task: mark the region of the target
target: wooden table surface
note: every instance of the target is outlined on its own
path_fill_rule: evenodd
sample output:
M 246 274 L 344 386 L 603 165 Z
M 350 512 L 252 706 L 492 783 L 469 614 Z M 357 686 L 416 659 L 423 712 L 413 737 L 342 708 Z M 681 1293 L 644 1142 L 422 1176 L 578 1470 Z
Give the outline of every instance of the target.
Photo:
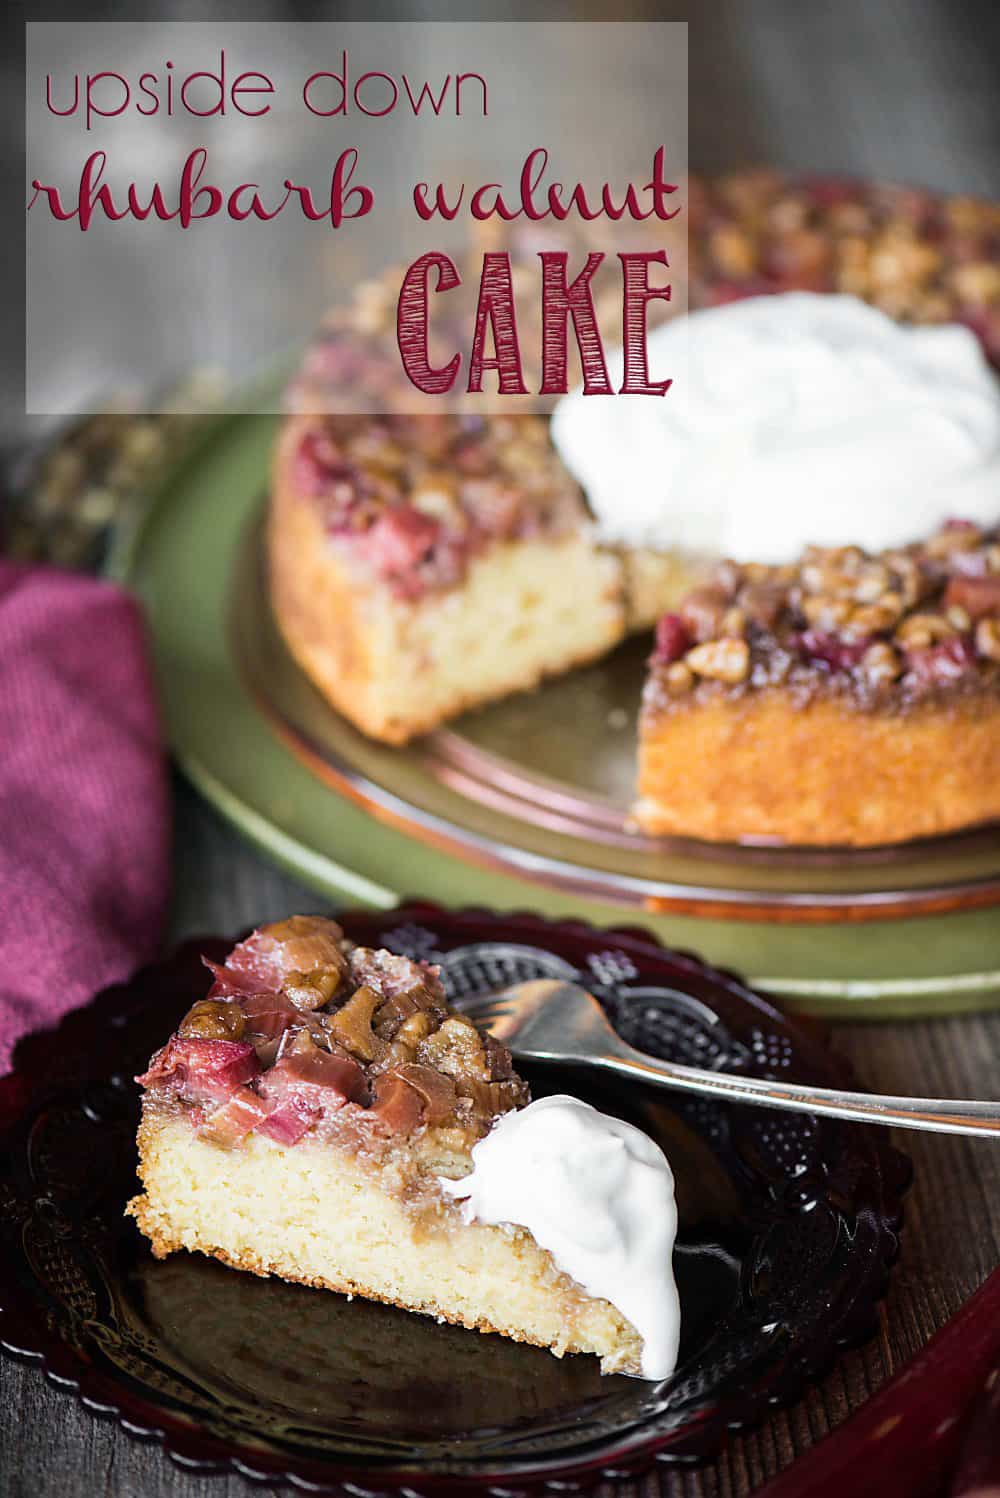
M 1000 197 L 1000 116 L 996 104 L 996 75 L 1000 49 L 1000 6 L 947 0 L 703 0 L 702 4 L 639 7 L 635 11 L 690 19 L 692 162 L 711 170 L 753 160 L 894 178 Z M 916 1165 L 901 1254 L 877 1335 L 865 1348 L 845 1353 L 824 1381 L 758 1432 L 735 1440 L 717 1464 L 697 1472 L 662 1475 L 638 1486 L 667 1495 L 743 1498 L 861 1404 L 947 1319 L 1000 1261 L 1000 1149 L 985 1142 L 912 1135 L 904 1141 Z M 0 1358 L 0 1498 L 245 1498 L 254 1490 L 241 1479 L 202 1479 L 177 1469 L 156 1450 L 141 1446 L 48 1386 L 34 1369 Z M 179 780 L 176 793 L 176 883 L 171 935 L 178 938 L 199 930 L 232 930 L 322 903 L 253 852 Z M 1000 1096 L 1000 1014 L 908 1024 L 839 1026 L 835 1039 L 873 1090 L 959 1096 Z M 275 18 L 282 8 L 248 2 L 238 10 L 242 19 Z M 586 4 L 578 14 L 619 18 L 625 8 Z M 502 6 L 464 6 L 463 14 L 496 18 Z M 444 16 L 446 9 L 400 7 L 393 13 Z M 147 19 L 164 19 L 176 6 L 149 6 Z

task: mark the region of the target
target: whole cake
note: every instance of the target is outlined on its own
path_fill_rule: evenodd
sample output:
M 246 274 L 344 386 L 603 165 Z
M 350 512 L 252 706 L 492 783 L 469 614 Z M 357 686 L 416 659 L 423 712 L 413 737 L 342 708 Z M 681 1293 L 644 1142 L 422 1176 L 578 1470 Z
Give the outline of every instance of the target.
M 257 930 L 212 969 L 213 982 L 138 1080 L 145 1090 L 138 1138 L 142 1192 L 127 1207 L 159 1258 L 183 1248 L 209 1254 L 236 1268 L 370 1298 L 563 1353 L 593 1352 L 606 1370 L 666 1377 L 677 1355 L 677 1312 L 670 1257 L 676 1221 L 671 1174 L 660 1151 L 646 1136 L 571 1099 L 549 1098 L 533 1104 L 504 1047 L 448 1008 L 436 968 L 384 951 L 355 946 L 329 919 L 299 916 Z M 605 1213 L 616 1252 L 602 1253 L 596 1266 L 584 1240 Z M 639 1188 L 643 1243 L 622 1263 Z M 583 1157 L 609 1187 L 602 1198 L 589 1189 Z
M 712 839 L 839 845 L 880 845 L 1000 819 L 1000 530 L 954 521 L 920 544 L 872 555 L 854 547 L 807 550 L 798 563 L 779 566 L 725 564 L 659 624 L 641 713 L 637 821 L 646 832 Z

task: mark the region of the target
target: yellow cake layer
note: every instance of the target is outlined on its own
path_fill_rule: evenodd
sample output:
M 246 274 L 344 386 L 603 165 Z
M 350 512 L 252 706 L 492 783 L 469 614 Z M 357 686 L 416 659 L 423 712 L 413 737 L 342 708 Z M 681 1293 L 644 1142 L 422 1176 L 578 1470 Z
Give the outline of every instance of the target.
M 751 836 L 801 844 L 876 845 L 935 835 L 1000 817 L 1000 702 L 984 697 L 921 705 L 900 714 L 858 710 L 833 698 L 799 706 L 788 692 L 776 687 L 732 700 L 703 702 L 687 700 L 665 711 L 646 711 L 640 727 L 639 798 L 633 814 L 646 832 L 732 841 Z
M 209 1254 L 237 1268 L 382 1301 L 474 1329 L 549 1348 L 556 1354 L 590 1352 L 601 1358 L 604 1371 L 639 1371 L 642 1342 L 632 1326 L 609 1302 L 591 1297 L 556 1267 L 550 1255 L 523 1229 L 464 1223 L 455 1204 L 435 1196 L 407 1205 L 391 1184 L 391 1170 L 360 1160 L 353 1150 L 308 1137 L 294 1147 L 284 1147 L 258 1134 L 229 1152 L 199 1138 L 186 1117 L 146 1114 L 139 1132 L 140 1174 L 145 1190 L 127 1207 L 159 1258 L 182 1248 Z

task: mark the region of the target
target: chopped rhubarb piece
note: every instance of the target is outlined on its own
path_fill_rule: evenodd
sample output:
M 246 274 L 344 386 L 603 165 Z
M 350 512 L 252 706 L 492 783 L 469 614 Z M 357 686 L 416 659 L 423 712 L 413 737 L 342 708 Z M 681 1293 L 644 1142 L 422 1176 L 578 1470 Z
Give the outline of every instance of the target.
M 201 962 L 212 972 L 214 980 L 207 996 L 210 999 L 222 999 L 257 993 L 261 990 L 261 983 L 248 974 L 235 971 L 203 957 Z
M 239 1087 L 228 1101 L 206 1117 L 198 1130 L 200 1136 L 225 1148 L 231 1148 L 242 1141 L 268 1117 L 267 1104 L 247 1086 Z
M 347 1102 L 363 1098 L 367 1090 L 364 1071 L 357 1063 L 345 1056 L 335 1055 L 317 1046 L 307 1035 L 297 1037 L 295 1047 L 285 1053 L 265 1075 L 264 1084 L 267 1096 L 276 1101 L 290 1094 L 302 1096 L 328 1111 L 338 1109 Z
M 341 450 L 326 431 L 317 428 L 309 431 L 304 435 L 295 459 L 294 470 L 296 486 L 304 494 L 317 496 L 329 493 L 338 482 L 351 482 L 352 470 L 345 461 Z M 345 344 L 340 344 L 335 351 L 340 357 L 339 374 L 346 373 L 342 360 Z
M 365 539 L 366 551 L 375 570 L 384 578 L 406 573 L 429 555 L 439 539 L 442 527 L 439 521 L 412 506 L 406 505 L 387 509 L 368 532 Z
M 250 1033 L 266 1039 L 273 1039 L 280 1035 L 294 1023 L 299 1023 L 302 1019 L 301 1013 L 291 1001 L 280 993 L 256 993 L 240 1000 L 240 1006 Z
M 677 613 L 667 613 L 662 616 L 656 626 L 654 658 L 666 664 L 671 664 L 681 658 L 691 646 L 692 642 L 689 632 L 682 618 Z
M 148 1071 L 136 1079 L 141 1086 L 169 1088 L 196 1099 L 227 1100 L 234 1091 L 259 1073 L 260 1067 L 253 1046 L 245 1042 L 202 1039 L 182 1039 L 175 1037 L 155 1055 Z
M 958 312 L 955 320 L 969 328 L 981 343 L 987 358 L 995 365 L 1000 359 L 1000 312 L 994 307 L 982 307 L 978 308 L 962 307 Z
M 930 686 L 943 686 L 961 679 L 976 669 L 976 658 L 973 645 L 966 637 L 956 635 L 933 646 L 910 649 L 907 653 L 907 665 L 915 679 Z
M 273 1108 L 259 1127 L 259 1131 L 279 1144 L 290 1146 L 297 1144 L 319 1116 L 321 1111 L 318 1105 L 301 1096 L 290 1094 Z
M 408 1134 L 421 1125 L 424 1115 L 422 1096 L 396 1071 L 378 1077 L 374 1085 L 374 1101 L 369 1112 L 393 1133 Z
M 848 641 L 837 635 L 813 629 L 805 631 L 798 636 L 797 645 L 807 660 L 824 663 L 833 671 L 849 671 L 858 664 L 873 641 L 871 637 Z
M 946 589 L 943 602 L 946 610 L 954 606 L 962 608 L 973 622 L 992 615 L 1000 616 L 1000 575 L 976 576 L 951 576 Z
M 226 971 L 237 975 L 236 981 L 247 980 L 254 987 L 243 991 L 278 991 L 292 975 L 305 975 L 319 969 L 347 975 L 347 960 L 340 948 L 341 929 L 325 918 L 300 916 L 261 927 L 236 946 L 226 960 Z
M 857 180 L 846 177 L 827 178 L 820 176 L 809 176 L 802 184 L 803 188 L 813 200 L 817 206 L 827 208 L 849 202 L 863 201 L 864 184 Z

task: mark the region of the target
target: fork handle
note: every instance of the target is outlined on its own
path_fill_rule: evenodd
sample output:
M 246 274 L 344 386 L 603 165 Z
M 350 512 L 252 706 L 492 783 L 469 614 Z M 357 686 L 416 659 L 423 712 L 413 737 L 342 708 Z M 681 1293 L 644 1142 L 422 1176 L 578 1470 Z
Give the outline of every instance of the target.
M 931 1099 L 850 1092 L 700 1069 L 652 1059 L 621 1042 L 621 1048 L 582 1058 L 608 1071 L 672 1089 L 713 1096 L 726 1101 L 808 1113 L 854 1121 L 878 1123 L 908 1129 L 964 1135 L 1000 1136 L 1000 1102 L 988 1101 Z

